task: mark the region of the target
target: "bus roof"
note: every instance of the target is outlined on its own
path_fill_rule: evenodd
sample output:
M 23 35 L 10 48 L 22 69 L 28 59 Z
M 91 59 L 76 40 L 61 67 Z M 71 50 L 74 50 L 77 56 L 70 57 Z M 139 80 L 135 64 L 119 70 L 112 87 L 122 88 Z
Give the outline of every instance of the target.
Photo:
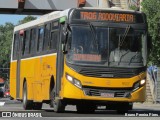
M 44 25 L 42 24 L 51 20 L 57 19 L 64 16 L 68 17 L 68 13 L 72 8 L 69 9 L 67 9 L 63 11 L 55 11 L 48 14 L 42 16 L 38 18 L 37 19 L 30 22 L 28 22 L 24 24 L 19 25 L 14 28 L 14 31 L 17 31 L 30 27 L 37 25 L 38 26 Z M 75 8 L 77 9 L 81 9 L 96 10 L 105 10 L 114 11 L 123 12 L 138 13 L 142 13 L 137 11 L 132 10 L 128 10 L 114 7 L 115 8 L 102 8 L 88 7 L 84 7 L 82 8 Z
M 14 28 L 14 31 L 18 31 L 23 29 L 37 25 L 37 26 L 41 26 L 42 24 L 51 20 L 57 19 L 61 17 L 66 16 L 66 18 L 70 9 L 69 9 L 62 11 L 58 11 L 52 12 L 48 14 L 46 14 L 38 18 L 37 19 L 30 22 L 25 23 L 17 26 Z
M 88 9 L 93 10 L 91 9 L 96 10 L 106 10 L 115 11 L 124 12 L 124 11 L 126 12 L 130 12 L 133 13 L 131 12 L 136 13 L 134 12 L 138 13 L 142 13 L 139 11 L 131 10 L 125 9 L 119 8 L 121 7 L 116 7 L 106 8 L 92 7 L 84 7 L 82 8 L 78 8 L 81 9 Z

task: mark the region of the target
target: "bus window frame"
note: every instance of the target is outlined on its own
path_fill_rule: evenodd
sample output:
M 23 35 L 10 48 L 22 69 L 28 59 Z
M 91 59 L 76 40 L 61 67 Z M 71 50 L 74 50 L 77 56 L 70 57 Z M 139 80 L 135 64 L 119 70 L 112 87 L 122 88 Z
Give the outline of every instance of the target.
M 25 43 L 25 50 L 24 50 L 24 56 L 27 57 L 31 54 L 29 53 L 29 48 L 30 46 L 29 45 L 30 45 L 30 29 L 27 29 L 24 31 L 24 36 L 23 38 Z M 24 38 L 26 37 L 26 32 L 28 32 L 28 34 L 29 34 L 27 39 Z M 25 40 L 28 40 L 28 41 Z M 28 42 L 28 43 L 27 42 Z M 27 43 L 27 44 L 26 44 Z M 28 45 L 27 44 L 28 44 Z M 27 47 L 28 47 L 28 48 Z M 27 48 L 27 49 L 26 49 Z
M 37 31 L 36 54 L 38 54 L 38 55 L 41 54 L 43 52 L 43 41 L 44 41 L 44 25 L 41 26 L 38 26 L 38 29 L 37 29 L 38 32 Z M 40 34 L 39 33 L 40 32 L 40 29 L 43 29 L 43 34 L 41 39 L 39 37 Z M 42 40 L 41 39 L 42 39 Z M 41 41 L 40 40 L 41 40 Z M 42 42 L 42 43 L 41 43 Z M 40 45 L 41 45 L 41 46 Z
M 60 38 L 60 26 L 59 19 L 57 19 L 53 21 L 50 21 L 51 25 L 50 34 L 49 46 L 49 50 L 48 53 L 56 53 L 58 48 L 58 42 Z M 52 32 L 57 32 L 57 39 L 56 48 L 55 49 L 51 49 L 51 44 Z M 58 23 L 58 24 L 55 28 L 53 25 L 54 23 Z
M 50 46 L 49 46 L 51 51 L 57 52 L 58 45 L 59 35 L 59 30 L 57 29 L 53 30 L 50 32 Z M 52 37 L 52 33 L 56 33 L 57 35 L 57 39 L 55 47 L 56 46 L 57 47 L 53 48 L 51 47 L 52 43 L 51 45 Z M 55 43 L 55 41 L 52 42 Z
M 16 33 L 15 31 L 14 36 L 13 49 L 13 53 L 12 58 L 13 60 L 17 60 L 17 56 L 18 44 L 19 35 L 17 31 Z M 16 44 L 17 42 L 17 46 Z M 16 38 L 16 39 L 15 40 L 15 38 Z
M 51 49 L 49 49 L 50 38 L 51 38 L 50 33 L 51 33 L 51 22 L 48 22 L 44 24 L 44 36 L 43 36 L 43 45 L 42 45 L 42 51 L 46 53 L 47 52 L 48 53 L 49 50 Z M 49 25 L 49 31 L 48 31 L 49 33 L 47 33 L 47 35 L 46 34 L 47 25 Z M 47 35 L 48 35 L 48 36 Z M 46 36 L 47 36 L 47 37 Z
M 25 45 L 24 36 L 23 34 L 23 39 L 22 44 L 21 55 L 23 59 L 25 49 Z M 24 32 L 25 34 L 25 31 Z
M 37 41 L 37 27 L 33 27 L 30 29 L 30 47 L 29 47 L 29 53 L 31 56 L 34 56 L 36 52 L 36 47 L 35 46 L 36 46 L 36 41 Z M 32 38 L 32 30 L 36 30 L 34 31 L 35 32 L 35 36 L 34 39 Z M 34 45 L 32 45 L 33 40 L 34 41 Z M 34 33 L 33 33 L 34 34 Z

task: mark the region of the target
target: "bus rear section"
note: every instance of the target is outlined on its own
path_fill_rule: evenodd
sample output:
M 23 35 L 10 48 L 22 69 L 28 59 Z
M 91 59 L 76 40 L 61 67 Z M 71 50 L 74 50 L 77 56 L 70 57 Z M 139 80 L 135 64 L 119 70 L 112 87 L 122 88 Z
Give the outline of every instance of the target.
M 34 109 L 38 110 L 42 108 L 42 104 L 45 103 L 49 104 L 51 100 L 51 93 L 52 89 L 55 84 L 56 75 L 56 71 L 57 45 L 59 41 L 59 33 L 60 29 L 59 18 L 59 13 L 62 13 L 57 11 L 54 16 L 54 13 L 50 13 L 44 16 L 43 16 L 36 20 L 17 26 L 14 29 L 13 39 L 12 46 L 11 62 L 10 67 L 10 89 L 11 97 L 12 97 L 23 102 L 23 108 L 26 110 Z

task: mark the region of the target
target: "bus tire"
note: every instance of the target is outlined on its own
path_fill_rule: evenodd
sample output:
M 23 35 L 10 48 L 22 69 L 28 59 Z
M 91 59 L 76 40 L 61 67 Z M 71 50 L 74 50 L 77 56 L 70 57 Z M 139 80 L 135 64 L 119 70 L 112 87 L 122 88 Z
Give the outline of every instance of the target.
M 33 109 L 36 110 L 41 110 L 42 108 L 42 102 L 34 102 Z
M 53 108 L 54 106 L 54 89 L 52 89 L 50 93 L 50 107 Z
M 85 104 L 78 104 L 76 105 L 77 111 L 77 113 L 94 113 L 96 108 L 96 106 L 95 105 Z
M 50 84 L 50 107 L 53 108 L 54 106 L 54 100 L 55 96 L 54 87 L 54 78 L 52 76 Z
M 54 111 L 57 113 L 61 113 L 65 111 L 65 105 L 62 100 L 55 100 L 54 103 Z
M 130 104 L 128 103 L 126 104 L 122 107 L 121 105 L 117 110 L 118 115 L 119 114 L 123 114 L 128 113 L 128 110 L 132 110 L 133 106 L 133 104 Z
M 25 81 L 23 88 L 23 106 L 24 110 L 31 110 L 33 107 L 33 101 L 29 100 L 28 99 L 27 87 L 27 83 Z

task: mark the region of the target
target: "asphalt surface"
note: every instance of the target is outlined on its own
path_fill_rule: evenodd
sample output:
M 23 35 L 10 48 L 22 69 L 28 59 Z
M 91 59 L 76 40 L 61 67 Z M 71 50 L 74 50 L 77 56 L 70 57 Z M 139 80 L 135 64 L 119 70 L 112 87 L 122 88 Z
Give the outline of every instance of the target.
M 160 116 L 160 104 L 145 103 L 141 104 L 139 103 L 135 103 L 133 106 L 133 110 L 129 111 L 128 113 L 122 114 L 117 114 L 117 112 L 113 110 L 105 110 L 104 107 L 99 107 L 99 109 L 94 112 L 96 113 L 92 114 L 78 114 L 76 111 L 76 107 L 74 106 L 69 105 L 66 107 L 66 111 L 63 113 L 55 113 L 52 107 L 51 109 L 48 104 L 43 104 L 42 110 L 36 111 L 38 110 L 29 110 L 27 111 L 22 109 L 22 103 L 19 101 L 14 100 L 10 100 L 7 98 L 0 98 L 0 117 L 3 113 L 3 119 L 7 120 L 8 119 L 22 119 L 22 117 L 24 117 L 23 119 L 34 119 L 32 118 L 40 120 L 41 119 L 48 119 L 63 120 L 65 119 L 70 120 L 74 119 L 81 120 L 79 119 L 90 120 L 102 120 L 107 119 L 112 120 L 117 119 L 115 120 L 127 119 L 131 119 L 129 120 L 136 119 L 141 119 L 145 117 L 146 120 L 148 119 L 149 120 L 154 118 L 154 120 L 156 119 L 158 120 Z M 11 118 L 5 115 L 7 114 L 12 116 L 12 118 Z M 28 118 L 25 117 L 30 117 Z M 39 117 L 37 118 L 34 117 Z

